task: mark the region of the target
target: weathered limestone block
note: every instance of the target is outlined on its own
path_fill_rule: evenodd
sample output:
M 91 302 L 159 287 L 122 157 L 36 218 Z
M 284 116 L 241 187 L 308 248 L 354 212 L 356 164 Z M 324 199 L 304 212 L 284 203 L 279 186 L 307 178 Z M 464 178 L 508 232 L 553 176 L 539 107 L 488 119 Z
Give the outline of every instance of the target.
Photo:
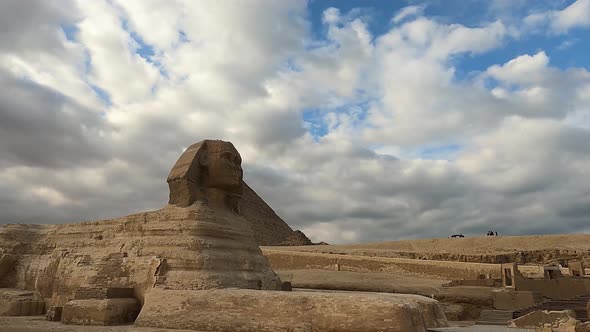
M 139 313 L 140 306 L 138 300 L 131 298 L 115 298 L 113 299 L 95 299 L 73 300 L 66 303 L 63 307 L 61 322 L 65 324 L 82 325 L 116 325 L 127 324 L 133 322 Z
M 543 297 L 537 292 L 531 291 L 516 291 L 512 289 L 499 289 L 492 292 L 493 301 L 493 305 L 495 309 L 502 310 L 514 310 L 531 306 L 542 301 Z
M 34 293 L 15 289 L 0 289 L 0 316 L 24 316 L 43 315 L 45 308 L 45 304 L 44 300 Z
M 14 255 L 4 254 L 0 254 L 0 287 L 4 288 L 13 286 L 14 280 L 14 274 L 16 271 L 16 259 Z
M 437 301 L 424 297 L 413 295 L 374 293 L 324 292 L 281 292 L 229 289 L 194 291 L 184 291 L 153 289 L 146 296 L 145 303 L 135 323 L 136 326 L 211 331 L 231 331 L 238 332 L 255 331 L 268 332 L 309 331 L 320 332 L 324 331 L 355 332 L 390 331 L 416 332 L 425 331 L 429 327 L 442 327 L 448 324 L 443 312 Z
M 572 310 L 557 311 L 537 310 L 512 320 L 510 326 L 514 327 L 529 328 L 540 328 L 549 323 L 553 328 L 554 327 L 569 325 L 575 326 L 580 322 L 575 318 L 575 314 Z

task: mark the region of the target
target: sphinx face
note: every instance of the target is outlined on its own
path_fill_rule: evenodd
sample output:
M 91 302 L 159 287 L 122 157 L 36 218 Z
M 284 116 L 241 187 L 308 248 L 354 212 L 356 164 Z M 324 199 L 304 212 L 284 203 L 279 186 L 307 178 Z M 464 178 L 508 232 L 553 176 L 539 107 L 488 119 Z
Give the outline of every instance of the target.
M 241 157 L 238 152 L 232 144 L 228 142 L 218 141 L 209 141 L 207 147 L 207 152 L 209 180 L 208 187 L 216 188 L 230 192 L 241 192 L 243 173 L 241 166 Z

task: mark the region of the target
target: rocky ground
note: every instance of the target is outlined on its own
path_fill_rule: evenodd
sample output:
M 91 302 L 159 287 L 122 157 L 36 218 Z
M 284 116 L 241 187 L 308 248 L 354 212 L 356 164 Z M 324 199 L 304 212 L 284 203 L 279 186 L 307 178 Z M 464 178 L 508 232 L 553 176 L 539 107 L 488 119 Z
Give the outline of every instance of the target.
M 65 325 L 58 322 L 50 322 L 45 320 L 45 316 L 32 316 L 10 317 L 0 317 L 0 332 L 175 332 L 190 331 L 186 330 L 135 327 L 131 325 L 123 326 L 87 326 Z
M 288 250 L 321 253 L 331 253 L 378 257 L 404 258 L 487 263 L 502 263 L 511 262 L 541 264 L 557 263 L 571 259 L 582 259 L 590 264 L 590 234 L 562 234 L 559 235 L 504 236 L 426 239 L 343 245 L 327 245 L 280 247 L 280 250 Z

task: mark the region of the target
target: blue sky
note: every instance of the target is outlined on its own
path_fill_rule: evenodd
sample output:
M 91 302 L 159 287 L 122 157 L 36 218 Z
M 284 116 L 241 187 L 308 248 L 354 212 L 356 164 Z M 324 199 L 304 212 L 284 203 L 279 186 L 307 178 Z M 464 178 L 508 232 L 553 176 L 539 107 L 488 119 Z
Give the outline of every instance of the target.
M 477 27 L 496 21 L 501 21 L 518 31 L 522 26 L 522 21 L 528 15 L 545 11 L 562 9 L 573 4 L 576 0 L 558 1 L 516 1 L 512 3 L 505 1 L 466 1 L 458 0 L 436 1 L 390 1 L 368 0 L 342 1 L 330 0 L 310 0 L 308 10 L 313 38 L 319 41 L 326 40 L 328 27 L 323 20 L 324 12 L 329 8 L 338 8 L 342 15 L 359 18 L 365 22 L 374 40 L 378 38 L 405 21 L 393 22 L 394 16 L 407 6 L 416 6 L 421 8 L 420 14 L 444 23 L 464 25 L 468 27 Z M 456 81 L 460 82 L 480 73 L 493 65 L 505 63 L 523 54 L 535 54 L 543 50 L 549 57 L 551 66 L 564 70 L 571 68 L 590 68 L 590 34 L 586 28 L 574 28 L 565 33 L 547 33 L 543 31 L 524 32 L 518 36 L 512 36 L 504 39 L 501 46 L 479 54 L 467 53 L 458 54 L 447 61 L 454 68 Z M 433 144 L 411 150 L 410 154 L 416 157 L 428 159 L 453 159 L 456 153 L 462 150 L 465 145 L 452 142 Z M 304 120 L 309 123 L 308 127 L 311 134 L 317 139 L 329 133 L 326 124 L 321 121 L 322 112 L 316 109 L 309 109 L 304 112 Z M 335 112 L 346 111 L 347 105 Z M 366 103 L 357 107 L 363 109 L 367 107 Z
M 364 20 L 374 40 L 394 28 L 393 18 L 399 11 L 408 6 L 417 6 L 422 8 L 422 15 L 444 22 L 472 27 L 478 27 L 485 23 L 501 20 L 518 28 L 519 21 L 529 14 L 571 5 L 576 0 L 558 1 L 521 1 L 506 8 L 496 5 L 494 1 L 462 1 L 458 0 L 440 1 L 391 1 L 369 0 L 338 1 L 333 0 L 310 0 L 307 9 L 312 39 L 320 42 L 325 41 L 328 27 L 322 20 L 325 11 L 330 8 L 338 8 L 342 14 Z M 501 47 L 476 55 L 468 53 L 460 54 L 449 60 L 455 69 L 456 79 L 462 80 L 482 71 L 495 64 L 504 63 L 523 54 L 534 54 L 542 50 L 550 57 L 552 66 L 563 69 L 575 67 L 590 68 L 590 59 L 588 47 L 590 43 L 590 33 L 585 29 L 574 29 L 565 34 L 549 34 L 537 32 L 514 38 L 506 38 Z M 121 19 L 121 25 L 129 34 L 136 46 L 135 52 L 149 62 L 153 62 L 155 53 L 153 46 L 145 42 L 142 37 L 129 28 L 129 21 Z M 304 121 L 310 122 L 309 131 L 316 139 L 327 134 L 326 125 L 319 120 L 321 112 L 316 109 L 309 109 L 304 112 Z M 68 40 L 74 40 L 77 32 L 76 25 L 61 25 Z M 93 89 L 107 106 L 111 103 L 108 93 L 95 85 Z M 162 74 L 166 75 L 165 69 L 160 68 Z
M 529 14 L 557 8 L 564 8 L 572 4 L 576 0 L 558 1 L 513 1 L 513 7 L 508 6 L 509 1 L 460 0 L 404 1 L 356 0 L 348 1 L 326 0 L 310 0 L 308 9 L 314 37 L 318 39 L 325 38 L 326 28 L 322 21 L 323 12 L 328 8 L 333 7 L 338 8 L 343 13 L 357 12 L 366 18 L 370 32 L 377 37 L 390 30 L 394 24 L 390 21 L 400 9 L 410 5 L 423 6 L 425 16 L 431 17 L 444 22 L 474 27 L 480 26 L 484 23 L 499 20 L 509 23 L 517 23 Z M 453 62 L 457 68 L 457 74 L 461 76 L 473 71 L 480 71 L 494 64 L 506 62 L 522 54 L 533 54 L 543 49 L 551 58 L 551 64 L 560 68 L 577 67 L 589 68 L 590 64 L 590 34 L 587 29 L 576 28 L 566 34 L 552 35 L 541 33 L 530 34 L 522 38 L 509 38 L 501 48 L 477 56 L 465 55 L 459 57 Z M 506 8 L 498 7 L 493 4 L 502 2 L 506 4 Z

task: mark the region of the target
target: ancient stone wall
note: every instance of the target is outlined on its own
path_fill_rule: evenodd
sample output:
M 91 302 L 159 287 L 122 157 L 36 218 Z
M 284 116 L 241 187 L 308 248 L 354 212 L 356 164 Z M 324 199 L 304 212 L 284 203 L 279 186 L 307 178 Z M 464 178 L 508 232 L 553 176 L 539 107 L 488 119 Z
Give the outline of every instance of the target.
M 558 268 L 549 270 L 549 272 L 556 272 L 552 278 L 550 274 L 540 278 L 530 278 L 523 276 L 518 266 L 514 262 L 509 264 L 502 264 L 501 268 L 503 272 L 502 277 L 504 287 L 511 289 L 518 292 L 524 291 L 537 293 L 544 297 L 557 300 L 566 299 L 582 295 L 590 295 L 590 278 L 578 277 L 564 277 L 561 273 L 561 269 Z
M 514 310 L 527 307 L 543 301 L 543 299 L 540 293 L 532 291 L 516 291 L 505 289 L 494 291 L 493 296 L 493 304 L 494 308 L 498 310 Z
M 585 269 L 584 263 L 581 261 L 571 261 L 569 262 L 568 263 L 568 271 L 570 276 L 583 276 L 586 274 Z
M 45 309 L 45 304 L 43 299 L 36 294 L 32 292 L 23 291 L 11 289 L 0 289 L 0 316 L 30 316 L 43 314 Z
M 414 260 L 410 259 L 369 257 L 346 255 L 326 254 L 308 253 L 289 251 L 283 251 L 275 249 L 263 249 L 263 253 L 269 260 L 273 269 L 277 270 L 320 269 L 333 270 L 337 263 L 342 271 L 371 272 L 390 272 L 408 275 L 414 275 L 437 279 L 451 280 L 456 279 L 476 279 L 481 275 L 488 275 L 492 278 L 500 278 L 500 264 L 464 263 L 440 261 Z
M 530 291 L 539 292 L 544 297 L 557 300 L 564 299 L 568 299 L 576 296 L 585 295 L 590 295 L 590 279 L 584 278 L 561 278 L 559 279 L 554 279 L 550 280 L 546 279 L 522 279 L 517 282 L 516 287 L 516 291 Z
M 487 287 L 491 287 L 500 286 L 501 284 L 501 280 L 499 279 L 461 279 L 457 280 L 454 280 L 444 286 L 452 287 L 457 286 L 466 286 Z

